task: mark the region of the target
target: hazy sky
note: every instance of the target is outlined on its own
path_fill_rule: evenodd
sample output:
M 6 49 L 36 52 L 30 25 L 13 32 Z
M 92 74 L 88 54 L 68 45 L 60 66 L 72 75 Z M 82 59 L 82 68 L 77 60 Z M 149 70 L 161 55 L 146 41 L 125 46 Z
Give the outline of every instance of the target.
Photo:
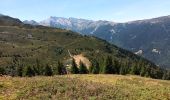
M 170 15 L 170 0 L 0 0 L 0 13 L 3 14 L 18 18 L 22 20 L 26 20 L 26 19 L 30 20 L 32 19 L 38 21 L 48 18 L 49 16 L 66 17 L 72 17 L 88 19 L 97 20 L 108 20 L 118 22 L 123 22 L 141 19 L 151 18 L 161 16 Z

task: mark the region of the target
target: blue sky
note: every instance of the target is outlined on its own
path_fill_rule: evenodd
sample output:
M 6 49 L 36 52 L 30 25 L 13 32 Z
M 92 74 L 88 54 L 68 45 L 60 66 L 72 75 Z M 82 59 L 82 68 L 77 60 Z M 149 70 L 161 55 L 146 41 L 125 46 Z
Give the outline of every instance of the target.
M 108 20 L 116 22 L 123 22 L 135 20 L 140 19 L 144 19 L 162 16 L 170 15 L 170 0 L 0 0 L 0 13 L 3 14 L 18 18 L 22 20 L 30 20 L 32 19 L 38 21 L 45 19 L 51 16 L 64 17 L 72 17 L 88 19 L 97 20 Z

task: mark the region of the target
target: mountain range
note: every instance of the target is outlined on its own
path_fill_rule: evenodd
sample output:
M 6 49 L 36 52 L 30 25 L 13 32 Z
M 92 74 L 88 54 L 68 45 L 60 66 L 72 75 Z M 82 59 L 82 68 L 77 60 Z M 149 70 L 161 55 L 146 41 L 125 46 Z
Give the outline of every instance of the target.
M 37 25 L 36 26 L 22 23 L 19 19 L 8 17 L 10 16 L 0 16 L 0 70 L 0 74 L 5 74 L 13 76 L 17 75 L 22 76 L 26 67 L 28 72 L 33 74 L 30 75 L 41 75 L 41 73 L 45 71 L 49 71 L 49 66 L 52 68 L 53 74 L 55 74 L 56 65 L 60 65 L 58 61 L 62 62 L 64 65 L 66 70 L 69 71 L 70 60 L 75 59 L 75 60 L 80 59 L 79 61 L 83 63 L 88 69 L 90 72 L 90 69 L 98 65 L 100 70 L 99 69 L 98 73 L 108 72 L 106 73 L 128 74 L 132 74 L 161 79 L 169 79 L 169 75 L 166 70 L 161 68 L 157 66 L 153 63 L 141 57 L 107 42 L 107 41 L 91 36 L 84 36 L 78 33 L 72 32 L 72 31 L 55 28 L 48 27 Z M 45 64 L 47 66 L 48 70 L 44 69 Z M 86 62 L 90 63 L 90 66 L 87 66 Z M 106 70 L 105 68 L 111 68 Z M 30 71 L 33 70 L 35 71 Z
M 122 23 L 113 22 L 109 21 L 101 21 L 103 20 L 97 21 L 82 19 L 72 18 L 52 17 L 51 17 L 45 20 L 39 22 L 31 21 L 23 22 L 25 23 L 35 25 L 40 25 L 54 27 L 70 30 L 80 33 L 84 35 L 92 35 L 105 40 L 120 47 L 130 51 L 136 54 L 144 57 L 152 61 L 159 66 L 170 68 L 170 20 L 170 16 L 162 16 L 164 17 L 160 17 L 151 19 L 140 20 Z

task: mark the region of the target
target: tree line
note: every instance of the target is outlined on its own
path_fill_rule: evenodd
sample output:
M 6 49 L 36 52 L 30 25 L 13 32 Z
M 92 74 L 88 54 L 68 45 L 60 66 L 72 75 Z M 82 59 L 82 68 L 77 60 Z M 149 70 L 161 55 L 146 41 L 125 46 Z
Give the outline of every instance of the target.
M 153 78 L 160 79 L 170 80 L 170 72 L 159 68 L 156 68 L 152 67 L 152 65 L 147 64 L 141 61 L 137 62 L 139 63 L 122 62 L 114 59 L 110 56 L 109 56 L 105 58 L 104 64 L 99 64 L 101 63 L 95 60 L 92 61 L 92 65 L 88 68 L 87 67 L 81 60 L 78 67 L 74 59 L 72 59 L 71 66 L 69 66 L 69 69 L 60 61 L 57 62 L 57 64 L 52 66 L 48 64 L 42 65 L 39 60 L 36 60 L 36 64 L 31 66 L 26 66 L 20 63 L 20 61 L 16 58 L 13 59 L 11 66 L 7 66 L 6 68 L 2 67 L 0 67 L 0 74 L 4 75 L 19 76 L 23 77 L 27 76 L 29 77 L 39 75 L 49 76 L 56 75 L 62 75 L 70 73 L 71 74 L 114 74 L 127 75 L 125 74 L 139 75 L 145 77 L 149 77 Z
M 159 79 L 170 80 L 170 71 L 167 71 L 160 68 L 156 68 L 150 67 L 153 65 L 148 65 L 141 61 L 142 62 L 135 63 L 125 62 L 121 62 L 117 60 L 113 60 L 111 56 L 108 56 L 105 60 L 105 62 L 102 67 L 99 63 L 100 62 L 98 62 L 94 60 L 91 67 L 88 70 L 86 67 L 81 61 L 80 64 L 79 69 L 76 65 L 74 60 L 74 58 L 72 62 L 71 73 L 74 74 L 89 74 L 87 73 L 94 74 L 115 74 L 124 75 L 128 74 L 135 75 L 139 75 L 143 77 L 149 77 Z

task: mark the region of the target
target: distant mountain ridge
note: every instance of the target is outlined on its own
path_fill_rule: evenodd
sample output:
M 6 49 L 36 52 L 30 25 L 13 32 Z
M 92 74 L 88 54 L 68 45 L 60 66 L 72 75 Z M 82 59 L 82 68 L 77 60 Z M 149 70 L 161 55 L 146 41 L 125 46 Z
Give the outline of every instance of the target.
M 35 26 L 22 23 L 20 20 L 7 16 L 0 17 L 0 59 L 1 60 L 0 65 L 0 74 L 4 74 L 13 76 L 38 75 L 42 75 L 51 68 L 52 74 L 56 75 L 57 74 L 63 74 L 67 73 L 70 69 L 71 71 L 70 66 L 66 66 L 71 62 L 72 59 L 69 54 L 68 51 L 75 57 L 80 58 L 80 60 L 85 59 L 89 62 L 94 66 L 89 66 L 86 72 L 88 74 L 91 70 L 96 68 L 98 69 L 97 73 L 114 74 L 132 74 L 161 79 L 169 79 L 169 74 L 168 70 L 166 70 L 157 66 L 153 63 L 148 60 L 138 56 L 126 50 L 120 48 L 112 44 L 111 44 L 104 40 L 91 36 L 84 36 L 74 32 L 57 28 L 54 28 L 42 26 Z M 80 61 L 81 66 L 88 67 L 83 65 L 85 64 Z M 32 73 L 23 72 L 26 70 Z M 58 72 L 59 67 L 62 72 Z
M 164 17 L 160 17 L 151 19 L 140 20 L 127 22 L 125 23 L 117 23 L 106 21 L 94 21 L 90 20 L 78 19 L 74 18 L 74 20 L 69 18 L 70 19 L 64 18 L 52 17 L 39 23 L 41 25 L 53 27 L 57 27 L 59 28 L 71 30 L 83 34 L 87 35 L 91 35 L 107 40 L 107 41 L 117 45 L 118 46 L 131 51 L 148 59 L 152 61 L 158 65 L 170 68 L 170 40 L 170 16 L 162 16 Z
M 39 23 L 33 20 L 27 21 L 29 20 L 25 20 L 24 22 L 23 20 L 23 23 L 33 25 L 39 25 Z
M 12 25 L 18 25 L 23 24 L 22 21 L 18 20 L 20 19 L 14 18 L 11 19 L 11 17 L 3 15 L 1 15 L 0 18 L 0 24 L 5 26 Z
M 64 29 L 71 30 L 77 32 L 81 32 L 79 33 L 83 32 L 83 35 L 84 34 L 88 34 L 89 31 L 90 34 L 93 34 L 93 31 L 95 31 L 95 29 L 101 25 L 108 25 L 108 24 L 112 25 L 116 24 L 113 22 L 105 21 L 101 20 L 97 21 L 82 19 L 75 18 L 69 17 L 71 18 L 55 17 L 51 16 L 51 17 L 45 20 L 38 22 L 31 20 L 32 21 L 25 20 L 27 21 L 22 21 L 26 24 L 28 24 L 35 25 L 34 23 L 36 23 L 36 25 L 41 25 L 46 26 L 55 27 Z M 90 30 L 85 30 L 87 29 L 92 29 Z M 88 31 L 86 32 L 83 31 Z

